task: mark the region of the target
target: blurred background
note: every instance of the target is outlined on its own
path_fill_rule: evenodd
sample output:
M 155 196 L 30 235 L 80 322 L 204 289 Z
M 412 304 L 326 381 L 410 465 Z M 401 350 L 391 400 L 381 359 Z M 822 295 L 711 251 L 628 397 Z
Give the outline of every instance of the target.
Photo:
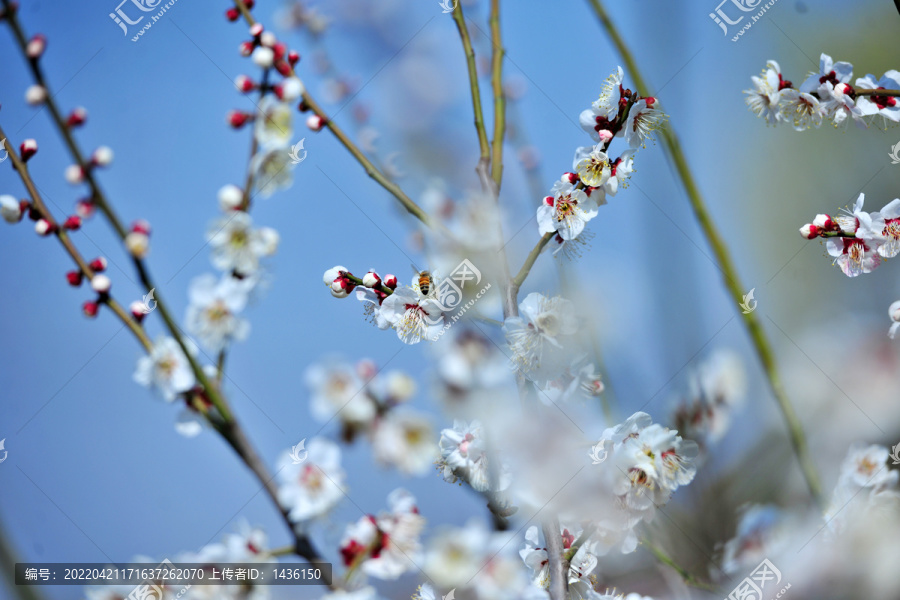
M 778 60 L 785 76 L 799 85 L 823 52 L 854 64 L 854 77 L 900 67 L 900 17 L 890 0 L 853 2 L 781 0 L 735 43 L 710 20 L 715 1 L 636 0 L 607 6 L 677 132 L 714 218 L 727 240 L 747 290 L 752 289 L 829 494 L 848 445 L 854 441 L 892 445 L 900 441 L 900 412 L 896 407 L 897 348 L 887 337 L 887 307 L 900 296 L 893 262 L 852 281 L 831 265 L 822 245 L 801 239 L 796 230 L 819 212 L 833 213 L 865 192 L 869 211 L 899 196 L 900 170 L 887 156 L 900 131 L 768 128 L 745 108 L 742 92 L 770 59 Z M 0 227 L 3 284 L 0 302 L 0 431 L 9 457 L 0 466 L 0 517 L 7 541 L 24 561 L 124 562 L 139 554 L 158 558 L 202 547 L 246 520 L 267 530 L 272 547 L 289 543 L 280 516 L 229 447 L 209 431 L 187 440 L 172 428 L 178 409 L 131 381 L 140 348 L 107 312 L 90 321 L 80 314 L 89 292 L 66 285 L 70 261 L 53 240 L 38 238 L 28 224 Z M 660 144 L 639 151 L 631 186 L 605 205 L 589 228 L 597 234 L 581 259 L 565 266 L 566 276 L 596 308 L 596 332 L 618 421 L 640 409 L 667 423 L 692 367 L 717 348 L 729 348 L 743 358 L 748 378 L 746 402 L 692 485 L 675 498 L 666 547 L 701 574 L 714 545 L 733 537 L 737 506 L 745 502 L 804 503 L 808 497 L 774 403 L 742 324 Z M 45 1 L 23 1 L 19 16 L 28 34 L 45 33 L 49 44 L 42 63 L 63 110 L 86 106 L 89 122 L 75 134 L 85 151 L 107 144 L 115 151 L 115 163 L 98 178 L 124 220 L 145 218 L 153 225 L 150 266 L 160 294 L 183 316 L 191 278 L 212 270 L 204 231 L 217 214 L 216 192 L 223 184 L 244 182 L 250 131 L 233 131 L 224 121 L 228 110 L 254 108 L 233 86 L 234 77 L 257 69 L 237 52 L 247 26 L 224 20 L 229 3 L 178 2 L 136 43 L 108 18 L 116 3 Z M 340 263 L 360 274 L 370 267 L 411 278 L 408 257 L 427 265 L 414 225 L 326 130 L 314 135 L 295 112 L 294 140 L 304 137 L 308 158 L 295 169 L 292 188 L 254 202 L 254 223 L 277 228 L 282 238 L 265 296 L 248 310 L 252 334 L 230 352 L 227 391 L 238 416 L 267 463 L 322 426 L 311 419 L 302 371 L 329 353 L 409 372 L 420 384 L 412 405 L 432 415 L 436 430 L 451 424 L 430 392 L 433 370 L 425 345 L 409 346 L 364 322 L 356 300 L 336 301 L 319 283 L 324 270 Z M 397 174 L 400 185 L 417 201 L 437 178 L 454 199 L 477 187 L 477 150 L 464 58 L 454 24 L 435 0 L 400 0 L 307 2 L 328 24 L 319 36 L 296 24 L 294 3 L 258 0 L 254 14 L 302 57 L 298 72 L 311 92 L 352 135 L 378 133 L 376 160 Z M 520 0 L 503 4 L 504 71 L 511 96 L 502 201 L 510 264 L 516 270 L 537 239 L 534 208 L 588 138 L 576 123 L 620 61 L 586 1 L 543 2 Z M 47 114 L 23 101 L 31 79 L 10 31 L 0 23 L 0 121 L 14 146 L 35 137 L 41 148 L 28 167 L 56 217 L 66 216 L 85 191 L 62 178 L 70 159 Z M 344 448 L 351 498 L 365 512 L 381 511 L 388 492 L 401 485 L 413 492 L 430 523 L 464 524 L 472 515 L 488 520 L 482 501 L 466 489 L 447 485 L 437 474 L 409 479 L 374 465 L 367 443 Z M 125 303 L 142 296 L 129 262 L 107 225 L 97 217 L 73 238 L 86 257 L 107 256 L 115 294 Z M 345 522 L 359 518 L 359 509 L 344 501 L 315 536 L 332 560 Z M 479 61 L 489 58 L 486 2 L 464 3 Z M 560 289 L 556 259 L 541 257 L 521 293 Z M 417 584 L 412 577 L 378 585 L 386 597 L 409 597 Z M 0 192 L 24 198 L 24 188 L 5 164 L 0 169 Z M 316 598 L 323 591 L 312 588 L 272 588 L 274 598 Z M 44 598 L 82 598 L 80 587 L 41 587 Z M 489 79 L 481 79 L 487 119 L 491 119 Z M 162 330 L 152 314 L 145 325 L 153 338 Z M 637 558 L 653 568 L 653 557 L 639 549 Z M 337 438 L 336 422 L 321 433 Z

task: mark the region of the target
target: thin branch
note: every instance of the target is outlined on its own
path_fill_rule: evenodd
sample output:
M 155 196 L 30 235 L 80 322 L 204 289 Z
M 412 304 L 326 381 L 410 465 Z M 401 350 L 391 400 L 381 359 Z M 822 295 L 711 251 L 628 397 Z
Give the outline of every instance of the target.
M 172 336 L 179 345 L 204 393 L 221 415 L 223 423 L 212 423 L 262 484 L 267 494 L 278 508 L 295 541 L 295 553 L 313 563 L 323 561 L 307 536 L 296 531 L 287 511 L 278 500 L 277 488 L 273 482 L 273 477 L 248 440 L 242 429 L 233 416 L 227 401 L 210 379 L 192 354 L 166 304 L 157 290 L 155 297 L 158 311 Z M 95 179 L 61 114 L 47 85 L 37 60 L 27 60 L 35 80 L 47 90 L 46 105 L 55 123 L 77 163 L 82 169 L 93 193 L 93 201 L 123 241 L 127 233 Z M 27 56 L 26 50 L 27 42 L 15 11 L 11 7 L 10 0 L 2 0 L 5 10 L 6 21 L 13 31 L 23 56 Z M 132 260 L 141 282 L 148 291 L 155 288 L 142 260 L 133 256 Z
M 525 262 L 518 273 L 513 280 L 513 284 L 518 288 L 523 284 L 533 266 L 541 252 L 550 240 L 554 237 L 554 233 L 545 233 L 532 250 L 527 257 Z
M 374 165 L 336 123 L 329 119 L 323 109 L 317 104 L 308 91 L 304 91 L 302 95 L 303 104 L 315 114 L 323 119 L 325 124 L 332 132 L 338 140 L 354 157 L 363 167 L 368 176 L 372 178 L 397 199 L 407 211 L 429 227 L 433 226 L 431 220 L 422 208 L 406 195 L 400 187 L 392 181 Z M 257 22 L 241 0 L 232 0 L 242 14 L 246 22 L 251 26 Z M 292 67 L 289 75 L 295 75 Z
M 815 465 L 809 452 L 802 426 L 782 383 L 771 345 L 756 314 L 744 312 L 743 317 L 758 357 L 762 365 L 789 431 L 791 441 L 811 494 L 821 507 L 825 505 Z M 685 189 L 692 208 L 703 232 L 715 255 L 723 274 L 724 283 L 737 304 L 741 302 L 745 292 L 729 252 L 711 217 L 683 153 L 679 140 L 670 126 L 662 129 L 663 142 Z M 649 95 L 649 89 L 642 77 L 632 54 L 607 14 L 600 0 L 588 0 L 604 28 L 618 50 L 641 95 Z
M 42 199 L 32 179 L 25 163 L 16 152 L 2 127 L 0 127 L 0 138 L 6 141 L 6 149 L 14 170 L 18 173 L 31 199 L 32 204 L 45 220 L 53 225 L 54 233 L 66 251 L 76 264 L 82 275 L 89 281 L 93 280 L 96 274 L 79 252 L 65 229 L 58 224 Z M 124 325 L 128 327 L 138 340 L 148 352 L 152 349 L 152 343 L 141 326 L 122 307 L 111 295 L 107 295 L 101 299 L 102 303 L 108 306 Z
M 554 517 L 545 521 L 542 526 L 548 556 L 549 568 L 549 593 L 551 600 L 566 600 L 568 588 L 568 563 L 564 557 L 559 522 L 557 518 Z
M 491 0 L 491 8 L 489 20 L 493 50 L 492 55 L 492 73 L 491 78 L 494 103 L 494 125 L 493 138 L 491 144 L 491 174 L 493 180 L 498 190 L 501 184 L 503 171 L 503 146 L 505 135 L 506 122 L 505 115 L 505 99 L 502 82 L 502 65 L 505 52 L 503 47 L 500 26 L 500 0 Z
M 456 8 L 451 13 L 459 32 L 466 58 L 474 115 L 474 120 L 480 148 L 481 163 L 486 165 L 491 159 L 491 152 L 484 121 L 475 56 L 465 19 L 461 2 L 457 2 Z
M 643 539 L 640 543 L 650 551 L 658 561 L 676 571 L 682 578 L 684 583 L 693 587 L 710 591 L 716 591 L 716 587 L 709 583 L 700 581 L 684 568 L 679 565 L 662 550 L 654 545 L 648 539 Z

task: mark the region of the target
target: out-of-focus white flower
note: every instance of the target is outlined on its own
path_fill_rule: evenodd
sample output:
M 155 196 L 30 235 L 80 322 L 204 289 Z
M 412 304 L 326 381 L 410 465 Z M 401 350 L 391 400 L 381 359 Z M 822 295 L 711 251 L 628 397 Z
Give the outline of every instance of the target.
M 839 485 L 847 485 L 852 487 L 854 491 L 864 488 L 883 489 L 897 486 L 899 471 L 889 469 L 887 461 L 890 453 L 886 446 L 855 444 L 849 448 L 847 456 L 841 466 Z
M 212 262 L 215 267 L 226 272 L 234 271 L 242 275 L 253 275 L 260 267 L 260 258 L 274 254 L 277 248 L 279 236 L 275 229 L 265 228 L 253 229 L 250 215 L 242 211 L 237 211 L 232 214 L 224 216 L 214 222 L 206 234 L 212 250 Z
M 728 575 L 738 574 L 754 567 L 767 557 L 781 551 L 787 540 L 787 515 L 774 505 L 745 505 L 741 510 L 735 537 L 726 542 L 722 549 L 721 570 Z
M 888 313 L 893 322 L 889 330 L 888 334 L 891 339 L 895 338 L 898 328 L 900 328 L 900 300 L 891 303 Z
M 355 590 L 337 590 L 322 596 L 322 600 L 378 600 L 381 598 L 374 587 L 370 586 L 366 586 Z
M 273 141 L 261 147 L 251 161 L 250 168 L 254 175 L 254 187 L 262 197 L 266 198 L 280 190 L 289 188 L 293 184 L 292 170 L 293 164 L 290 158 L 290 147 L 288 143 Z
M 218 199 L 220 207 L 225 213 L 236 209 L 243 203 L 243 190 L 234 184 L 227 184 L 220 189 L 218 193 Z
M 437 366 L 438 374 L 444 384 L 454 389 L 465 390 L 475 388 L 492 388 L 509 381 L 508 359 L 498 350 L 496 345 L 479 331 L 472 329 L 461 329 L 458 333 L 456 327 L 450 330 L 450 343 L 441 343 Z
M 485 433 L 481 423 L 476 420 L 468 424 L 461 420 L 454 420 L 454 427 L 442 430 L 439 444 L 441 453 L 440 464 L 444 480 L 450 483 L 454 483 L 461 478 L 477 491 L 484 492 L 493 487 L 493 491 L 503 491 L 509 486 L 511 478 L 508 465 L 493 464 L 497 458 L 489 458 L 487 446 L 484 439 Z M 498 480 L 492 487 L 491 480 L 495 476 Z M 497 469 L 497 473 L 490 473 L 493 468 Z
M 188 331 L 199 339 L 210 351 L 217 353 L 233 341 L 243 341 L 249 333 L 250 324 L 237 316 L 246 306 L 249 291 L 248 280 L 239 280 L 227 275 L 218 280 L 212 273 L 196 277 L 191 283 L 189 290 L 190 304 L 187 309 L 185 320 Z
M 190 365 L 177 341 L 170 337 L 162 337 L 156 341 L 148 356 L 143 356 L 138 359 L 137 366 L 133 377 L 136 382 L 143 386 L 157 389 L 163 396 L 165 400 L 171 402 L 179 394 L 190 390 L 195 385 L 195 377 Z
M 415 413 L 400 411 L 390 411 L 377 425 L 373 434 L 372 444 L 375 458 L 381 463 L 396 467 L 405 474 L 416 475 L 423 475 L 429 472 L 437 455 L 437 446 L 435 442 L 433 429 L 429 420 Z
M 467 584 L 483 566 L 484 553 L 490 541 L 490 534 L 482 524 L 476 521 L 470 521 L 464 528 L 450 527 L 441 530 L 429 540 L 425 554 L 424 571 L 435 584 L 443 588 L 456 588 Z
M 284 451 L 278 462 L 277 477 L 279 481 L 278 498 L 283 507 L 287 509 L 292 521 L 300 523 L 322 516 L 335 506 L 344 495 L 345 472 L 341 467 L 341 452 L 339 446 L 326 439 L 317 437 L 307 441 L 306 448 L 308 453 L 306 461 L 296 464 L 289 451 Z
M 624 74 L 621 67 L 617 67 L 617 71 L 608 77 L 598 100 L 593 103 L 591 108 L 583 111 L 579 117 L 581 127 L 597 142 L 602 141 L 600 131 L 609 131 L 618 113 Z
M 563 348 L 558 338 L 573 335 L 577 330 L 577 320 L 574 313 L 574 305 L 569 301 L 559 297 L 548 298 L 538 293 L 531 293 L 519 305 L 520 316 L 507 318 L 504 323 L 503 330 L 512 352 L 514 362 L 527 373 L 536 373 L 540 371 L 547 355 L 554 350 Z
M 536 586 L 546 590 L 550 584 L 549 561 L 549 555 L 546 547 L 538 546 L 541 542 L 541 535 L 537 526 L 530 526 L 526 532 L 525 537 L 525 545 L 519 552 L 520 557 L 531 572 L 532 583 Z M 589 545 L 582 545 L 578 550 L 569 565 L 568 582 L 570 586 L 579 582 L 587 583 L 587 589 L 592 589 L 591 574 L 598 564 L 598 558 L 586 550 Z M 579 538 L 582 532 L 578 530 L 571 531 L 561 525 L 562 550 L 564 552 L 570 549 L 575 540 Z
M 415 498 L 405 489 L 400 488 L 393 491 L 388 497 L 389 513 L 382 513 L 377 517 L 366 515 L 356 522 L 348 526 L 340 545 L 340 550 L 345 566 L 350 567 L 359 566 L 364 573 L 380 579 L 391 580 L 414 568 L 421 550 L 419 537 L 426 521 L 418 512 Z
M 271 144 L 289 144 L 293 133 L 292 120 L 293 112 L 288 104 L 280 101 L 268 94 L 262 102 L 259 115 L 254 124 L 254 135 L 260 147 L 265 147 Z
M 351 365 L 336 358 L 329 358 L 308 368 L 305 375 L 305 382 L 311 394 L 310 409 L 314 417 L 321 422 L 327 422 L 336 416 L 342 423 L 357 428 L 366 428 L 371 424 L 377 413 L 377 407 L 366 389 L 368 384 Z
M 10 195 L 0 195 L 0 215 L 7 223 L 14 224 L 20 222 L 23 215 L 20 202 L 14 197 Z
M 715 443 L 722 437 L 729 427 L 733 411 L 743 403 L 746 386 L 746 375 L 742 364 L 738 356 L 731 352 L 722 350 L 716 352 L 698 366 L 691 375 L 688 389 L 677 406 L 673 419 L 676 429 L 687 437 L 705 443 Z

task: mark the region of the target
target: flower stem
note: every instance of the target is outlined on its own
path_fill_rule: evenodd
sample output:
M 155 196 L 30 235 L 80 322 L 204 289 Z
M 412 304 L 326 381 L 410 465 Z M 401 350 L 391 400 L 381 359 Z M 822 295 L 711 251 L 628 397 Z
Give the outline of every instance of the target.
M 547 245 L 554 235 L 553 233 L 545 233 L 538 242 L 529 254 L 519 272 L 513 280 L 513 285 L 518 289 L 529 275 L 530 271 L 544 247 Z
M 487 164 L 491 159 L 491 150 L 484 122 L 475 56 L 468 29 L 463 12 L 462 3 L 458 2 L 451 14 L 458 29 L 465 54 L 474 113 L 474 122 L 478 137 L 480 150 L 481 162 Z
M 60 227 L 43 201 L 32 179 L 25 163 L 16 152 L 2 127 L 0 127 L 0 139 L 6 140 L 5 147 L 13 167 L 18 173 L 31 199 L 33 205 L 41 214 L 43 218 L 53 225 L 55 234 L 66 251 L 76 264 L 84 277 L 91 281 L 96 275 L 74 245 L 66 230 Z M 152 347 L 152 343 L 139 323 L 131 317 L 111 295 L 107 294 L 101 301 L 111 309 L 124 325 L 128 327 L 148 353 Z
M 820 481 L 813 461 L 809 452 L 802 426 L 782 383 L 772 347 L 755 312 L 742 314 L 757 355 L 762 365 L 789 431 L 790 439 L 811 494 L 820 506 L 824 506 Z M 723 274 L 724 283 L 737 303 L 742 301 L 744 292 L 730 254 L 709 213 L 685 158 L 678 139 L 670 127 L 661 130 L 664 144 L 684 187 L 690 203 L 701 228 L 716 257 Z M 632 54 L 607 14 L 600 0 L 588 0 L 604 28 L 617 48 L 641 95 L 649 95 L 649 89 L 642 77 Z
M 407 211 L 428 227 L 432 227 L 433 223 L 424 210 L 408 197 L 398 185 L 392 181 L 372 163 L 338 125 L 328 118 L 323 109 L 317 104 L 308 91 L 304 91 L 302 97 L 304 105 L 315 114 L 322 118 L 327 126 L 339 141 L 363 167 L 368 176 L 372 178 L 397 199 Z M 242 0 L 233 0 L 235 6 L 239 9 L 248 25 L 253 26 L 256 21 Z M 295 75 L 292 67 L 290 75 Z
M 505 51 L 503 47 L 500 26 L 500 0 L 491 0 L 491 5 L 489 21 L 493 49 L 492 54 L 492 73 L 491 78 L 494 102 L 494 125 L 493 138 L 491 144 L 491 174 L 497 189 L 501 185 L 503 170 L 503 145 L 505 136 L 506 122 L 505 116 L 506 104 L 502 81 L 502 67 Z
M 548 556 L 550 581 L 548 590 L 551 600 L 566 600 L 568 585 L 568 562 L 563 555 L 562 541 L 560 533 L 560 528 L 558 519 L 554 517 L 546 520 L 542 526 Z
M 693 587 L 710 591 L 715 591 L 716 589 L 713 585 L 698 580 L 684 568 L 679 565 L 663 551 L 654 545 L 648 539 L 642 539 L 640 543 L 646 547 L 654 556 L 660 562 L 668 566 L 677 572 L 682 578 L 685 583 Z

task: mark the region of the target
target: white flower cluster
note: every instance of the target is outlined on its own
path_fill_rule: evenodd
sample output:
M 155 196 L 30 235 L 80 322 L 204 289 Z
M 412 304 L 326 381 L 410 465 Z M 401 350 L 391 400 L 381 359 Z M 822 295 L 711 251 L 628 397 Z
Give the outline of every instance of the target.
M 310 406 L 314 418 L 325 423 L 337 418 L 341 424 L 343 440 L 350 442 L 358 435 L 365 435 L 371 441 L 375 459 L 383 465 L 395 467 L 407 475 L 424 475 L 429 472 L 437 454 L 435 435 L 430 421 L 421 414 L 410 409 L 396 407 L 409 401 L 416 392 L 416 383 L 408 374 L 398 371 L 379 373 L 374 363 L 368 360 L 359 361 L 355 366 L 333 357 L 311 366 L 306 373 L 306 383 L 311 395 Z
M 834 62 L 830 55 L 822 53 L 820 59 L 819 72 L 810 74 L 799 88 L 795 88 L 792 82 L 783 78 L 779 64 L 773 60 L 768 61 L 761 75 L 752 77 L 754 89 L 746 90 L 746 102 L 751 111 L 771 124 L 788 123 L 798 131 L 820 127 L 823 121 L 831 121 L 835 127 L 846 124 L 851 121 L 864 128 L 874 121 L 885 125 L 900 122 L 900 105 L 897 100 L 900 90 L 900 72 L 893 70 L 887 71 L 880 79 L 871 74 L 857 79 L 852 86 L 853 66 L 845 61 Z
M 508 465 L 495 464 L 496 459 L 489 455 L 482 424 L 476 420 L 469 423 L 455 419 L 453 428 L 442 429 L 439 443 L 441 456 L 438 466 L 445 481 L 452 483 L 463 481 L 479 492 L 492 491 L 502 491 L 508 488 L 511 480 L 511 474 Z M 491 471 L 496 468 L 496 473 Z
M 598 214 L 598 207 L 606 203 L 606 195 L 615 196 L 619 189 L 625 187 L 633 171 L 634 154 L 651 138 L 653 132 L 662 127 L 667 117 L 660 108 L 658 100 L 653 97 L 643 97 L 623 87 L 623 71 L 620 67 L 609 77 L 600 96 L 589 109 L 584 110 L 579 117 L 581 126 L 597 144 L 576 149 L 572 172 L 566 173 L 552 186 L 551 193 L 537 210 L 537 220 L 540 234 L 553 233 L 558 246 L 553 254 L 563 251 L 569 257 L 579 255 L 578 245 L 585 243 L 584 229 L 586 224 Z M 614 159 L 608 154 L 611 141 L 621 136 L 630 147 Z
M 844 274 L 852 278 L 864 273 L 870 273 L 881 264 L 882 260 L 894 257 L 900 252 L 900 199 L 895 199 L 877 212 L 870 213 L 863 210 L 865 196 L 861 192 L 852 209 L 845 209 L 842 214 L 835 217 L 825 214 L 818 214 L 813 222 L 805 225 L 800 229 L 801 235 L 807 239 L 825 238 L 828 254 L 834 258 L 833 263 L 839 266 Z
M 131 598 L 152 598 L 156 600 L 208 600 L 212 598 L 224 600 L 265 600 L 270 597 L 268 585 L 218 585 L 212 582 L 202 585 L 175 586 L 158 581 L 145 584 L 87 586 L 84 591 L 87 600 L 121 600 Z M 274 558 L 268 552 L 267 537 L 263 529 L 252 527 L 245 521 L 240 521 L 236 533 L 224 535 L 221 542 L 211 543 L 196 552 L 184 552 L 168 557 L 171 562 L 177 564 L 195 563 L 211 569 L 229 563 L 246 563 L 275 562 Z M 135 558 L 136 565 L 146 568 L 163 564 L 148 557 L 140 556 Z

